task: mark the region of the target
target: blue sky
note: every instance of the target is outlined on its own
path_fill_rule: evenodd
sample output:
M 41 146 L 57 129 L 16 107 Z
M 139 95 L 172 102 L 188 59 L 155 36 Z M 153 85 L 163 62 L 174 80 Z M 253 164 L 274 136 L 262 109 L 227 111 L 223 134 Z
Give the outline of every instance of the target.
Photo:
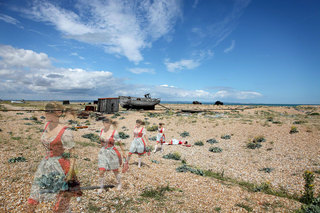
M 12 0 L 0 2 L 0 99 L 50 99 L 91 100 L 102 97 L 115 97 L 120 95 L 143 96 L 146 92 L 165 101 L 190 101 L 194 100 L 212 102 L 218 100 L 226 102 L 247 103 L 320 104 L 320 2 L 316 0 L 193 0 L 124 1 L 112 0 L 77 0 L 52 1 L 38 0 L 33 1 Z

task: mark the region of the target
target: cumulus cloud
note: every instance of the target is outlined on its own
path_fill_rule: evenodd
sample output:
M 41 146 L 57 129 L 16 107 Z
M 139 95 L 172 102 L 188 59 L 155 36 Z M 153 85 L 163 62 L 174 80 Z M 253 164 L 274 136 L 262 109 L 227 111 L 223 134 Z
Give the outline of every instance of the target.
M 181 17 L 181 2 L 174 0 L 165 0 L 153 1 L 149 0 L 139 1 L 126 0 L 126 1 L 111 0 L 101 1 L 97 0 L 89 1 L 82 0 L 77 3 L 73 11 L 64 8 L 56 4 L 44 0 L 42 1 L 34 1 L 32 8 L 24 11 L 31 18 L 36 20 L 45 22 L 52 25 L 66 37 L 90 44 L 102 46 L 106 52 L 113 54 L 127 57 L 130 61 L 138 63 L 144 59 L 141 52 L 144 48 L 150 47 L 154 41 L 162 37 L 171 32 L 178 18 Z
M 43 53 L 37 53 L 31 50 L 17 49 L 11 46 L 1 45 L 0 48 L 0 77 L 2 80 L 0 83 L 0 91 L 9 95 L 9 93 L 31 94 L 38 95 L 40 94 L 45 95 L 50 93 L 59 95 L 68 94 L 81 94 L 85 96 L 91 94 L 99 88 L 103 88 L 106 89 L 112 86 L 117 89 L 117 83 L 121 83 L 121 80 L 113 78 L 112 73 L 108 71 L 88 71 L 81 69 L 59 68 L 53 66 L 47 54 Z
M 191 59 L 182 59 L 179 61 L 174 62 L 170 62 L 169 59 L 166 59 L 164 63 L 165 63 L 166 66 L 168 71 L 171 72 L 175 72 L 188 69 L 188 70 L 193 69 L 199 66 L 200 65 L 199 61 Z
M 129 71 L 135 74 L 149 73 L 154 74 L 155 74 L 155 73 L 154 69 L 148 68 L 133 68 L 129 69 Z
M 232 51 L 233 51 L 233 50 L 235 47 L 235 40 L 232 40 L 230 47 L 226 48 L 224 51 L 224 53 L 228 53 Z
M 11 46 L 5 45 L 0 45 L 0 56 L 2 59 L 1 63 L 0 61 L 0 66 L 5 67 L 19 67 L 19 68 L 23 67 L 36 68 L 47 68 L 51 66 L 51 63 L 49 57 L 44 53 L 36 53 L 31 50 L 17 49 Z
M 125 79 L 118 78 L 114 77 L 112 72 L 108 71 L 90 71 L 80 68 L 71 68 L 57 67 L 53 66 L 47 54 L 43 53 L 38 53 L 31 50 L 19 49 L 5 45 L 0 45 L 0 89 L 1 99 L 49 99 L 92 100 L 101 97 L 116 97 L 120 95 L 142 96 L 146 93 L 150 93 L 154 97 L 160 97 L 164 100 L 201 100 L 212 101 L 216 98 L 242 100 L 257 98 L 262 96 L 260 93 L 252 91 L 237 91 L 230 88 L 220 88 L 218 92 L 210 92 L 206 89 L 202 89 L 190 90 L 166 84 L 153 86 L 141 84 L 128 84 Z M 137 72 L 147 71 L 143 69 Z

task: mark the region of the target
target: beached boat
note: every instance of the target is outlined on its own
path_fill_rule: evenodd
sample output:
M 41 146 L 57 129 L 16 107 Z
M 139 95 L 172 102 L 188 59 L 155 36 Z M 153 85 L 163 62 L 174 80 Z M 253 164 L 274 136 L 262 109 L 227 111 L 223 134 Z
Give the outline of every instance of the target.
M 23 100 L 12 100 L 11 103 L 25 103 L 25 101 Z
M 146 94 L 144 98 L 135 97 L 127 96 L 119 96 L 120 101 L 120 105 L 124 108 L 131 109 L 141 109 L 154 110 L 156 105 L 160 103 L 160 99 L 158 98 L 152 98 L 151 99 L 150 94 Z

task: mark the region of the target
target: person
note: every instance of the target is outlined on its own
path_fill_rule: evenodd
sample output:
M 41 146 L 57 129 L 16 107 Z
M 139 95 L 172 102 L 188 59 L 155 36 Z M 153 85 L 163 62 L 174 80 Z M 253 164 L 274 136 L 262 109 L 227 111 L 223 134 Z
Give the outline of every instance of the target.
M 122 186 L 121 181 L 121 177 L 119 173 L 119 168 L 122 164 L 122 160 L 121 155 L 115 146 L 115 142 L 119 143 L 120 148 L 122 152 L 122 156 L 125 158 L 126 154 L 121 141 L 118 133 L 116 129 L 118 123 L 108 118 L 103 118 L 103 124 L 104 128 L 102 128 L 100 134 L 101 148 L 98 155 L 99 178 L 100 189 L 98 191 L 99 195 L 103 191 L 104 183 L 105 178 L 104 177 L 105 172 L 112 170 L 115 176 L 118 183 L 116 188 L 120 191 Z
M 148 145 L 149 143 L 148 139 L 146 135 L 146 131 L 144 127 L 145 123 L 141 120 L 139 119 L 137 120 L 136 121 L 136 125 L 133 132 L 134 134 L 134 138 L 131 144 L 126 163 L 128 166 L 132 154 L 138 154 L 138 167 L 141 168 L 141 158 L 147 151 L 146 141 Z M 150 155 L 150 151 L 148 149 L 148 155 Z
M 69 190 L 71 186 L 67 183 L 72 183 L 73 187 L 79 187 L 80 185 L 75 175 L 74 168 L 75 163 L 74 150 L 75 143 L 73 140 L 73 135 L 71 130 L 59 122 L 59 118 L 63 112 L 63 108 L 61 105 L 54 103 L 49 103 L 45 106 L 46 122 L 41 138 L 41 141 L 46 151 L 46 156 L 42 159 L 34 176 L 34 180 L 31 189 L 30 196 L 28 199 L 28 206 L 27 211 L 34 212 L 38 203 L 44 201 L 44 202 L 52 200 L 56 197 L 56 202 L 53 208 L 53 212 L 65 212 L 69 210 L 69 205 L 71 197 L 75 196 L 80 197 L 83 193 L 79 190 Z
M 188 141 L 183 141 L 176 139 L 171 139 L 169 143 L 165 143 L 163 144 L 170 145 L 186 145 L 187 146 L 188 145 Z
M 156 146 L 155 147 L 154 154 L 157 150 L 159 142 L 160 143 L 161 151 L 162 153 L 163 151 L 163 143 L 165 143 L 165 138 L 164 129 L 163 125 L 164 127 L 164 123 L 159 123 L 158 130 L 157 139 L 156 143 L 157 142 Z

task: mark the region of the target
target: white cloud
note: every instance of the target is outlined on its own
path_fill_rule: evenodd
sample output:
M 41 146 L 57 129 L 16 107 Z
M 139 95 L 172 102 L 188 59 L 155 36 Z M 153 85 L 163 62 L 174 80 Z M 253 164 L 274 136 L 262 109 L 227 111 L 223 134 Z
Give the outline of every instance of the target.
M 9 46 L 2 45 L 0 48 L 0 99 L 49 99 L 92 100 L 101 97 L 116 97 L 120 95 L 142 96 L 146 93 L 150 93 L 154 97 L 159 97 L 163 100 L 201 100 L 212 101 L 217 98 L 224 100 L 241 100 L 258 98 L 262 96 L 260 93 L 252 91 L 237 91 L 230 88 L 220 88 L 218 92 L 213 93 L 203 89 L 190 90 L 166 84 L 156 86 L 133 84 L 127 84 L 124 79 L 117 78 L 109 71 L 90 71 L 79 68 L 66 68 L 53 66 L 47 54 L 43 53 L 38 53 L 31 50 L 19 49 Z
M 168 87 L 175 88 L 175 86 L 170 86 L 166 84 L 162 85 L 159 86 L 161 87 Z
M 144 59 L 141 52 L 144 48 L 150 47 L 153 42 L 171 32 L 177 20 L 181 15 L 181 6 L 180 1 L 172 0 L 165 0 L 153 1 L 149 0 L 141 1 L 133 1 L 129 0 L 125 1 L 111 0 L 101 1 L 97 0 L 89 1 L 81 0 L 75 6 L 77 10 L 71 11 L 46 1 L 35 1 L 31 10 L 25 10 L 24 12 L 30 15 L 30 18 L 48 23 L 52 25 L 66 37 L 90 44 L 102 46 L 106 52 L 117 55 L 125 56 L 131 61 L 138 63 Z
M 170 62 L 169 59 L 166 59 L 164 63 L 165 63 L 166 66 L 168 71 L 173 72 L 181 71 L 182 70 L 189 69 L 187 70 L 193 69 L 199 66 L 200 65 L 199 61 L 194 60 L 190 59 L 183 59 L 179 61 L 175 62 Z
M 213 94 L 213 98 L 230 99 L 242 100 L 249 99 L 253 99 L 257 98 L 262 97 L 262 94 L 257 92 L 251 91 L 237 91 L 230 89 L 232 90 L 221 90 Z
M 10 16 L 4 14 L 0 14 L 0 20 L 1 20 L 7 23 L 15 25 L 18 25 L 20 22 L 16 19 Z
M 164 63 L 166 66 L 168 71 L 171 72 L 177 72 L 183 70 L 190 70 L 199 67 L 201 63 L 203 60 L 212 58 L 214 55 L 214 53 L 209 49 L 205 49 L 207 50 L 197 50 L 192 53 L 192 58 L 194 59 L 182 59 L 178 61 L 174 62 L 170 62 L 170 59 L 165 59 Z
M 228 53 L 232 51 L 233 51 L 233 50 L 235 47 L 235 40 L 232 40 L 231 45 L 231 46 L 225 49 L 224 52 L 224 53 Z
M 129 71 L 135 74 L 148 73 L 155 74 L 155 73 L 154 69 L 146 68 L 132 68 L 130 69 L 129 70 Z
M 0 66 L 5 67 L 3 68 L 10 67 L 17 67 L 22 68 L 20 67 L 39 68 L 46 68 L 51 66 L 51 63 L 49 57 L 44 53 L 36 53 L 31 50 L 17 49 L 13 48 L 12 46 L 4 45 L 0 45 L 0 56 L 3 60 L 0 62 Z
M 0 90 L 2 94 L 10 93 L 25 94 L 32 94 L 37 95 L 41 94 L 44 96 L 51 94 L 63 95 L 68 94 L 71 96 L 76 95 L 85 96 L 93 93 L 98 88 L 103 88 L 102 92 L 111 87 L 118 88 L 117 84 L 122 80 L 113 78 L 112 73 L 108 71 L 88 71 L 81 69 L 58 68 L 53 66 L 48 56 L 44 53 L 37 53 L 31 50 L 17 49 L 10 46 L 1 45 L 0 48 L 0 77 L 2 80 L 0 83 Z
M 74 52 L 69 55 L 74 56 L 75 56 L 81 59 L 82 60 L 86 59 L 78 54 L 79 53 Z

